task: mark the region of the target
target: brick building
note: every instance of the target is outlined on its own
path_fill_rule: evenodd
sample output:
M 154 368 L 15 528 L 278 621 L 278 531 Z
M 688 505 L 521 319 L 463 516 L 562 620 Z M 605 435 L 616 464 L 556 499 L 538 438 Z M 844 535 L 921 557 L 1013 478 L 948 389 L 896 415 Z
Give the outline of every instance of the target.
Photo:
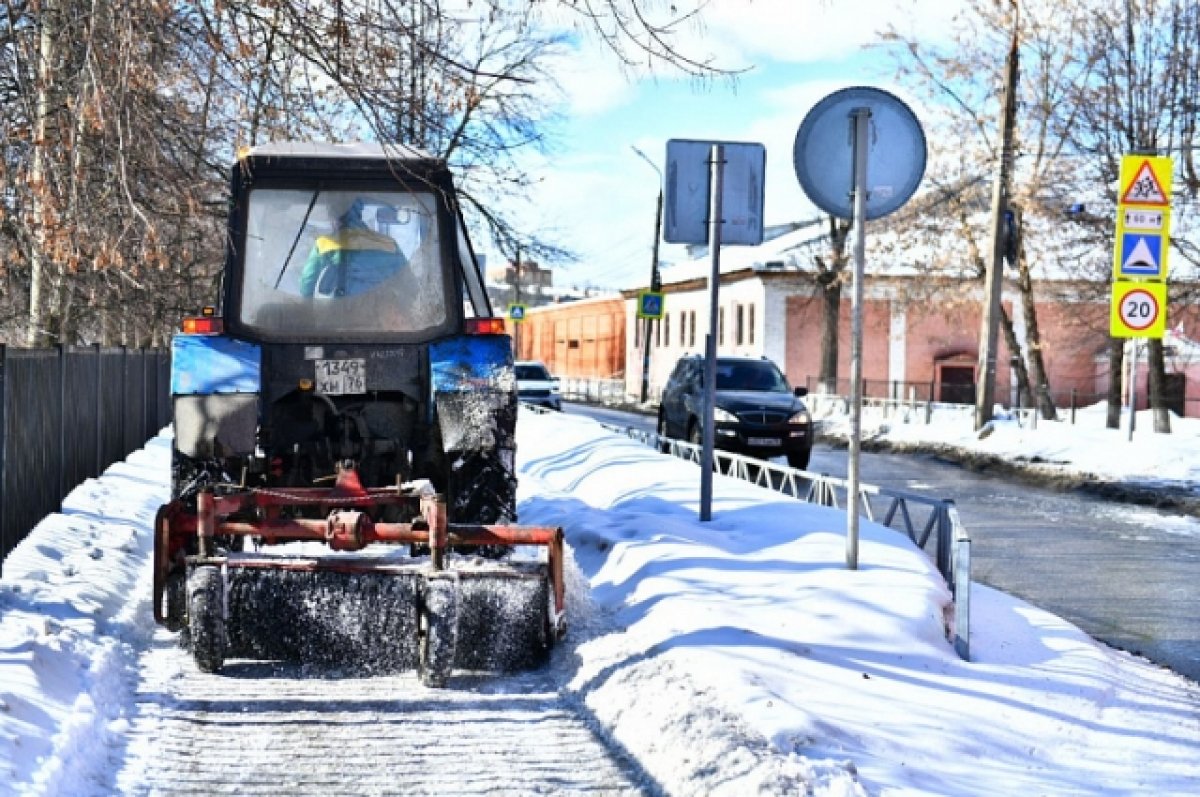
M 945 278 L 940 286 L 925 274 L 868 274 L 864 289 L 863 379 L 865 395 L 973 403 L 983 287 Z M 820 354 L 821 306 L 804 251 L 816 242 L 812 228 L 793 229 L 757 247 L 726 247 L 722 252 L 717 333 L 719 354 L 766 356 L 779 364 L 793 384 L 816 388 Z M 627 395 L 638 395 L 641 389 L 644 323 L 636 320 L 637 289 L 624 291 L 622 297 L 532 309 L 519 349 L 523 357 L 544 360 L 558 376 L 624 377 Z M 1103 401 L 1108 385 L 1109 303 L 1092 298 L 1092 286 L 1066 281 L 1041 280 L 1036 284 L 1037 310 L 1049 385 L 1057 406 Z M 709 327 L 708 259 L 702 258 L 662 271 L 665 315 L 651 329 L 650 395 L 657 395 L 680 355 L 702 352 Z M 1169 402 L 1179 414 L 1200 415 L 1200 314 L 1196 308 L 1172 305 L 1168 310 L 1169 333 L 1166 340 Z M 850 366 L 851 312 L 849 292 L 845 290 L 840 318 L 838 392 L 846 393 Z M 1009 351 L 1001 338 L 997 364 L 996 402 L 1009 406 L 1018 402 Z M 1026 341 L 1019 296 L 1006 288 L 1003 301 L 1022 347 Z M 1139 407 L 1146 406 L 1147 372 L 1143 353 L 1138 380 Z
M 578 300 L 529 308 L 522 323 L 507 322 L 508 331 L 514 338 L 514 348 L 518 359 L 541 360 L 555 376 L 601 379 L 622 379 L 625 371 L 625 302 L 621 295 Z

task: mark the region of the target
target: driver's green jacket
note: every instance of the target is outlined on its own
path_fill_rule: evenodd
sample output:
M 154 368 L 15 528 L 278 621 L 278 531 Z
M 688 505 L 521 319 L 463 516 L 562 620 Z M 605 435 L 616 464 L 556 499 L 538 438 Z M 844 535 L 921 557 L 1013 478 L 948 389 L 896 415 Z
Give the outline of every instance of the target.
M 341 296 L 366 292 L 395 273 L 406 264 L 404 256 L 392 238 L 365 228 L 357 227 L 342 230 L 332 235 L 318 237 L 302 270 L 299 287 L 302 296 Z

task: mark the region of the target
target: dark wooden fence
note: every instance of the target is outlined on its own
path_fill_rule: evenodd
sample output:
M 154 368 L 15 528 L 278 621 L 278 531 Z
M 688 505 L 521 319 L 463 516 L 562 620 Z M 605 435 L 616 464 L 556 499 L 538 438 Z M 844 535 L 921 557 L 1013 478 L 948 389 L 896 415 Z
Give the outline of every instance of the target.
M 170 422 L 169 352 L 164 350 L 88 347 L 59 347 L 51 349 L 15 349 L 0 344 L 0 574 L 4 558 L 45 515 L 59 510 L 63 498 L 86 478 L 99 476 L 108 466 L 140 448 Z

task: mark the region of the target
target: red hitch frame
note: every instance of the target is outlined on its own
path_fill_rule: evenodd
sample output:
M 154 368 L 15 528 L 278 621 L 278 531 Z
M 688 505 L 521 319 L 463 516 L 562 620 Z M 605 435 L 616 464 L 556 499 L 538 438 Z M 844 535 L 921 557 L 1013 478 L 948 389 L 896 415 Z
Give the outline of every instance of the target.
M 196 539 L 201 558 L 213 556 L 213 538 L 234 536 L 255 537 L 265 546 L 298 541 L 323 542 L 335 551 L 356 551 L 373 544 L 428 544 L 433 570 L 444 570 L 447 547 L 463 545 L 534 545 L 547 547 L 556 629 L 561 632 L 564 615 L 565 591 L 563 576 L 563 532 L 560 527 L 449 523 L 443 496 L 400 486 L 364 489 L 354 469 L 340 470 L 332 488 L 242 488 L 218 495 L 208 488 L 196 495 L 197 511 L 192 515 L 178 499 L 159 508 L 155 523 L 154 590 L 154 617 L 160 625 L 167 621 L 163 605 L 167 577 L 173 566 L 181 566 L 190 540 Z M 388 505 L 418 505 L 420 514 L 408 523 L 375 522 L 365 510 Z M 283 508 L 318 506 L 324 518 L 283 517 Z M 352 560 L 330 567 L 337 570 L 378 569 L 365 564 L 357 568 Z

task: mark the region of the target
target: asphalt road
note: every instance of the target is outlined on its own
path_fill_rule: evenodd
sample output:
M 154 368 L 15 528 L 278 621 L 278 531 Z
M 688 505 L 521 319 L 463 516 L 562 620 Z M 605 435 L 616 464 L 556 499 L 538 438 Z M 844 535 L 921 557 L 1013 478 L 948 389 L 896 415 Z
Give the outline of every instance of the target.
M 1114 502 L 1086 495 L 1038 488 L 974 472 L 928 455 L 863 453 L 860 464 L 862 482 L 954 500 L 972 540 L 972 579 L 1018 597 L 1072 622 L 1096 639 L 1142 656 L 1200 682 L 1200 520 L 1151 508 Z M 845 478 L 847 451 L 818 444 L 809 470 Z M 587 414 L 607 422 L 653 429 L 653 418 L 599 408 L 569 405 L 566 411 Z

